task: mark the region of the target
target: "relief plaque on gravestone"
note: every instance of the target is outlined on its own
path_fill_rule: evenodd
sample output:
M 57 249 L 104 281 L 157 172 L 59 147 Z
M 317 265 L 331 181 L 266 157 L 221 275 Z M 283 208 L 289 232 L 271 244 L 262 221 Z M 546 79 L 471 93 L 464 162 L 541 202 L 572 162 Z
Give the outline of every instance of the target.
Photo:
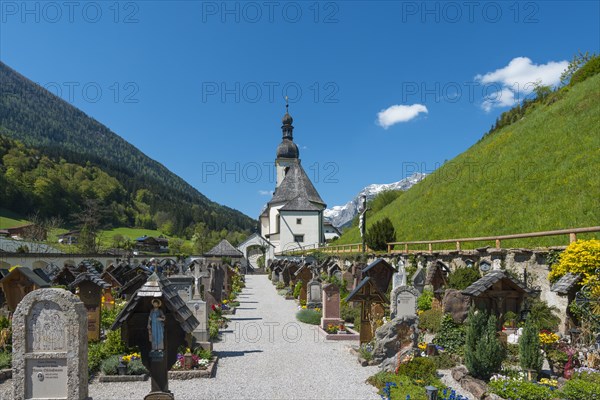
M 67 325 L 64 319 L 64 313 L 58 305 L 53 302 L 46 301 L 36 303 L 32 308 L 31 313 L 27 320 L 27 341 L 26 352 L 67 352 L 67 347 L 66 343 L 67 335 Z
M 67 360 L 66 359 L 28 359 L 26 362 L 26 399 L 67 399 Z

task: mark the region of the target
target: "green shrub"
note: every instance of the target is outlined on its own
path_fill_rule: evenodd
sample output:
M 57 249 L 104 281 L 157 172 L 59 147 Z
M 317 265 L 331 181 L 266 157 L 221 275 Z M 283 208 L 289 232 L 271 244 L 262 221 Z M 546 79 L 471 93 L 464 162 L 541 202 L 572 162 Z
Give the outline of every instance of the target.
M 448 352 L 454 354 L 463 354 L 466 336 L 465 329 L 463 325 L 455 323 L 451 315 L 445 314 L 442 320 L 440 328 L 432 342 L 442 347 Z
M 432 306 L 432 301 L 434 297 L 433 292 L 430 290 L 424 290 L 422 294 L 418 296 L 417 303 L 417 308 L 422 311 L 430 310 Z
M 396 240 L 395 235 L 395 230 L 391 221 L 389 218 L 386 217 L 381 220 L 374 223 L 368 230 L 366 237 L 366 242 L 369 248 L 373 250 L 379 251 L 383 251 L 387 250 L 387 242 L 393 242 Z
M 122 330 L 118 329 L 113 331 L 107 331 L 106 335 L 106 339 L 103 343 L 103 353 L 107 356 L 111 355 L 124 354 L 127 350 L 124 344 L 121 339 L 121 331 Z
M 0 369 L 7 369 L 12 368 L 12 353 L 10 352 L 0 352 Z
M 373 346 L 370 344 L 365 343 L 361 344 L 358 351 L 360 356 L 365 360 L 368 361 L 372 360 L 373 356 Z
M 549 306 L 544 300 L 536 299 L 531 302 L 531 309 L 527 318 L 531 320 L 531 322 L 537 325 L 538 329 L 543 330 L 547 330 L 553 332 L 558 330 L 558 326 L 561 321 L 558 315 L 559 309 L 554 306 Z
M 145 366 L 143 365 L 142 360 L 138 359 L 134 359 L 136 360 L 131 360 L 127 365 L 127 374 L 130 375 L 140 375 L 145 374 L 148 372 Z
M 209 319 L 208 324 L 208 328 L 209 336 L 210 340 L 214 340 L 218 339 L 219 335 L 219 321 L 214 319 Z
M 322 315 L 321 313 L 311 309 L 302 309 L 297 312 L 296 317 L 300 322 L 302 322 L 313 325 L 319 325 L 321 321 Z
M 551 389 L 546 386 L 536 384 L 531 382 L 509 379 L 505 380 L 501 379 L 500 380 L 490 381 L 489 386 L 492 392 L 504 399 L 511 400 L 549 400 L 554 397 Z
M 568 400 L 595 400 L 600 399 L 600 384 L 588 381 L 581 379 L 572 379 L 567 381 L 560 391 L 563 397 Z
M 354 307 L 344 302 L 341 306 L 341 318 L 346 322 L 353 323 L 355 327 L 360 326 L 360 313 L 361 311 L 359 307 Z
M 459 268 L 449 274 L 448 280 L 448 284 L 449 288 L 460 290 L 464 290 L 465 289 L 481 277 L 477 269 L 473 267 L 469 268 L 464 266 L 463 268 Z
M 301 292 L 302 286 L 302 282 L 300 279 L 296 284 L 293 291 L 293 297 L 295 298 L 299 298 Z
M 88 372 L 90 375 L 98 371 L 102 362 L 105 357 L 104 350 L 104 344 L 101 342 L 94 343 L 88 343 Z
M 590 77 L 600 73 L 600 56 L 596 56 L 592 58 L 578 70 L 573 74 L 569 83 L 570 86 L 582 82 Z
M 118 368 L 117 368 L 120 362 L 120 356 L 118 355 L 112 355 L 104 360 L 101 364 L 100 370 L 106 375 L 117 375 L 118 373 Z
M 475 312 L 474 308 L 471 308 L 468 319 L 465 347 L 465 364 L 471 375 L 484 380 L 488 380 L 493 373 L 500 371 L 501 365 L 505 355 L 505 351 L 496 334 L 496 319 L 494 315 L 489 315 L 484 311 Z
M 276 285 L 276 289 L 279 290 L 285 289 L 285 283 L 283 282 L 277 282 Z
M 523 369 L 527 370 L 529 369 L 534 370 L 539 373 L 541 370 L 543 362 L 543 357 L 540 350 L 539 330 L 535 324 L 528 318 L 524 327 L 522 336 L 519 339 L 519 354 L 520 364 Z
M 419 327 L 425 329 L 430 332 L 435 333 L 439 331 L 441 325 L 443 314 L 442 310 L 438 309 L 431 309 L 423 312 L 419 316 Z
M 209 361 L 212 357 L 212 353 L 211 350 L 202 348 L 203 347 L 198 347 L 192 352 L 196 355 L 201 359 L 209 359 Z
M 379 394 L 384 395 L 383 390 L 388 382 L 395 384 L 397 386 L 390 389 L 390 400 L 405 400 L 409 398 L 412 400 L 427 400 L 427 397 L 424 384 L 420 380 L 417 382 L 408 376 L 395 374 L 388 372 L 378 372 L 378 373 L 368 378 L 366 382 L 379 389 Z M 445 387 L 438 379 L 432 381 L 432 385 L 438 388 L 441 392 Z
M 289 290 L 290 289 L 285 288 L 283 289 L 277 290 L 277 294 L 281 296 L 286 296 L 288 294 Z
M 506 358 L 505 362 L 509 363 L 513 365 L 519 365 L 519 346 L 520 345 L 516 344 L 507 343 L 506 348 Z
M 577 379 L 584 380 L 590 382 L 595 383 L 600 385 L 600 372 L 589 372 L 583 371 L 581 372 L 574 372 L 572 376 L 572 379 Z
M 457 365 L 457 361 L 454 356 L 448 353 L 441 353 L 437 355 L 430 357 L 433 361 L 434 362 L 437 369 L 450 369 L 456 366 Z
M 416 380 L 422 380 L 425 384 L 429 384 L 437 379 L 437 368 L 435 363 L 430 357 L 418 357 L 406 363 L 400 364 L 397 370 L 397 375 L 404 375 Z

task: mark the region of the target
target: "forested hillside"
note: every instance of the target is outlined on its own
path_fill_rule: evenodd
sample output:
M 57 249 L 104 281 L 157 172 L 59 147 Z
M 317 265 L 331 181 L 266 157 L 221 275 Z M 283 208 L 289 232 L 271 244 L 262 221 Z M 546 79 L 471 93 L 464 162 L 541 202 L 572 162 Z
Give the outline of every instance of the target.
M 37 211 L 44 217 L 61 216 L 66 222 L 83 207 L 82 198 L 94 199 L 107 211 L 107 222 L 115 226 L 137 226 L 151 229 L 167 224 L 174 235 L 192 234 L 195 223 L 203 222 L 209 230 L 247 231 L 255 226 L 255 222 L 240 212 L 212 202 L 182 179 L 95 120 L 0 62 L 0 206 L 25 216 Z

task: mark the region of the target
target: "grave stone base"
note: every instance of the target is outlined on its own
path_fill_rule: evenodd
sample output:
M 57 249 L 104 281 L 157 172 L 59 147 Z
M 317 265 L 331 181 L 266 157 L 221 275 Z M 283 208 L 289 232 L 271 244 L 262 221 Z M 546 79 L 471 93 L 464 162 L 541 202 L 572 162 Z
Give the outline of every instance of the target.
M 174 400 L 174 397 L 172 393 L 160 392 L 154 392 L 150 393 L 144 397 L 144 400 Z

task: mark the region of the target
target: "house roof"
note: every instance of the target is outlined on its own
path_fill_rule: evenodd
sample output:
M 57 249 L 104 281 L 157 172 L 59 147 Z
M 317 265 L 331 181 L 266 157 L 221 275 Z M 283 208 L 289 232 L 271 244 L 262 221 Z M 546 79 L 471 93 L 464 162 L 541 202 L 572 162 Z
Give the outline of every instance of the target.
M 297 197 L 303 195 L 311 202 L 320 204 L 325 206 L 325 203 L 320 196 L 302 167 L 299 162 L 291 165 L 280 185 L 276 188 L 275 192 L 269 204 L 278 203 L 284 203 L 293 200 Z
M 321 208 L 310 202 L 306 196 L 307 195 L 299 195 L 287 203 L 278 210 L 281 211 L 320 211 Z
M 224 239 L 206 253 L 203 255 L 210 257 L 243 257 L 243 254 L 237 249 L 229 242 L 225 239 Z
M 571 289 L 581 280 L 581 274 L 573 274 L 569 272 L 561 277 L 561 278 L 552 285 L 551 291 L 559 294 L 564 295 L 568 294 Z
M 520 290 L 529 294 L 533 292 L 532 290 L 528 288 L 521 282 L 515 279 L 501 270 L 493 270 L 472 284 L 460 293 L 465 295 L 472 296 L 478 296 L 490 288 L 497 282 L 501 280 L 506 279 L 513 283 Z
M 118 329 L 128 319 L 135 310 L 137 306 L 146 297 L 161 298 L 164 304 L 178 322 L 183 330 L 187 333 L 191 333 L 199 323 L 185 303 L 181 298 L 176 291 L 171 288 L 172 283 L 166 279 L 159 278 L 157 274 L 153 273 L 142 287 L 137 290 L 120 314 L 116 318 L 114 323 L 111 328 L 113 330 Z
M 111 285 L 105 281 L 97 274 L 89 272 L 85 272 L 79 274 L 75 279 L 69 286 L 71 288 L 75 288 L 80 284 L 85 281 L 89 281 L 102 288 L 103 289 L 107 289 L 111 287 Z
M 29 249 L 29 253 L 42 253 L 63 254 L 60 250 L 42 243 L 28 241 L 22 240 L 16 240 L 0 237 L 0 252 L 3 251 L 7 253 L 16 253 L 20 247 L 25 246 Z
M 37 286 L 41 288 L 45 288 L 50 287 L 50 283 L 44 279 L 39 275 L 32 270 L 26 267 L 18 267 L 20 268 L 15 268 L 0 280 L 0 284 L 6 280 L 7 280 L 15 274 L 20 273 L 29 279 L 33 283 Z

